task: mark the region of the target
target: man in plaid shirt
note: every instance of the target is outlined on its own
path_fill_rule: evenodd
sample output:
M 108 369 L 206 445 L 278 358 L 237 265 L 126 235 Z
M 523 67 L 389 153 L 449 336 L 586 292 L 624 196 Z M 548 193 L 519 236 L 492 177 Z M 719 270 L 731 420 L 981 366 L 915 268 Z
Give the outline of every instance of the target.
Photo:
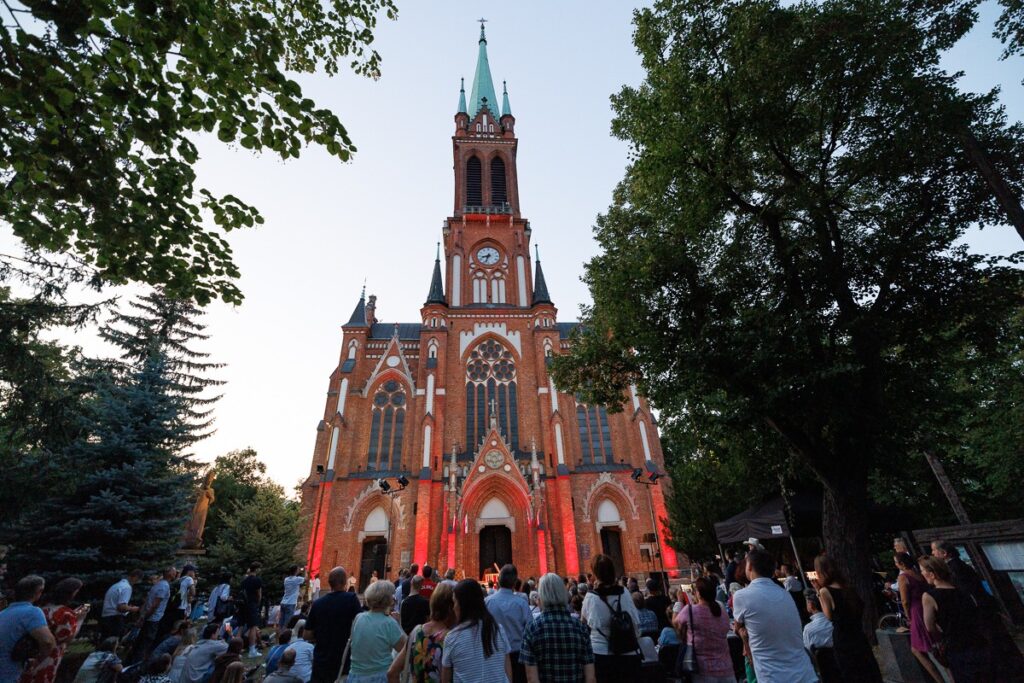
M 525 667 L 529 683 L 596 683 L 594 657 L 591 644 L 589 628 L 571 615 L 567 609 L 568 593 L 562 580 L 557 574 L 549 573 L 541 577 L 538 590 L 542 612 L 536 619 L 527 625 L 523 637 L 519 660 Z

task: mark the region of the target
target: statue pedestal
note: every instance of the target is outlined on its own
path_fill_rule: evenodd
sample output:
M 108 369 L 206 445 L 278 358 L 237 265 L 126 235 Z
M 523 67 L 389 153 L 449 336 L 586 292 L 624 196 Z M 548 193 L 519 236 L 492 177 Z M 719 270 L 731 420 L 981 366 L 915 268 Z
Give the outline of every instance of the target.
M 175 551 L 176 557 L 181 559 L 184 564 L 188 564 L 197 565 L 200 557 L 204 556 L 206 554 L 206 550 L 201 548 L 185 548 Z

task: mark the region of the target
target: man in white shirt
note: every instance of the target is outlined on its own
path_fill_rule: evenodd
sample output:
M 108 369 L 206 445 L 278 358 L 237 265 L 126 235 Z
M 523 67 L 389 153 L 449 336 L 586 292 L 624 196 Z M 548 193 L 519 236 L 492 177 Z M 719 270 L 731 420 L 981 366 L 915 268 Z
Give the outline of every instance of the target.
M 224 640 L 216 638 L 219 625 L 214 623 L 206 626 L 203 631 L 201 639 L 180 654 L 185 660 L 178 683 L 199 683 L 208 677 L 216 658 L 228 650 L 228 645 Z
M 207 605 L 206 614 L 209 621 L 217 621 L 223 619 L 230 614 L 227 608 L 230 598 L 230 574 L 225 573 L 220 576 L 218 584 L 211 590 Z M 223 602 L 225 604 L 220 607 L 220 614 L 218 614 L 218 604 Z
M 106 592 L 100 617 L 102 638 L 114 637 L 120 638 L 124 635 L 126 615 L 130 613 L 135 613 L 139 611 L 139 607 L 130 605 L 134 585 L 141 581 L 144 575 L 143 571 L 139 569 L 133 569 L 128 575 L 112 585 Z
M 787 591 L 772 580 L 775 567 L 774 559 L 767 552 L 754 548 L 748 554 L 746 560 L 746 574 L 751 580 L 749 586 L 735 593 L 733 600 L 736 628 L 744 627 L 747 633 L 756 676 L 759 683 L 817 683 L 818 679 L 808 654 L 803 645 L 800 618 L 795 604 Z
M 190 564 L 184 566 L 179 584 L 177 611 L 176 618 L 185 620 L 189 619 L 191 612 L 191 606 L 196 594 L 196 568 Z
M 280 609 L 277 626 L 277 633 L 288 627 L 288 623 L 291 619 L 295 612 L 300 589 L 305 580 L 300 574 L 300 569 L 298 565 L 292 565 L 283 581 L 284 590 L 280 605 Z
M 805 594 L 807 609 L 810 615 L 810 620 L 804 628 L 803 639 L 805 648 L 812 653 L 818 649 L 833 647 L 833 627 L 831 621 L 822 613 L 820 599 L 815 589 L 806 589 Z
M 300 678 L 304 683 L 308 683 L 312 676 L 313 662 L 315 645 L 304 639 L 304 627 L 305 621 L 303 620 L 296 624 L 297 639 L 285 650 L 285 654 L 290 651 L 294 652 L 295 660 L 290 670 L 291 675 Z

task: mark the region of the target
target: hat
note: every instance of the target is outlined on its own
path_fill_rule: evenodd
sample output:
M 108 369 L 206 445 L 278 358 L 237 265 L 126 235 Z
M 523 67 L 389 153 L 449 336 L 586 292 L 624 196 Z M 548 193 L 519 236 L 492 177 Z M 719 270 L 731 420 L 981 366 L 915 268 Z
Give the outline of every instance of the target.
M 191 571 L 195 571 L 196 567 L 194 565 L 190 564 L 186 564 L 182 569 L 182 574 L 186 574 Z
M 744 543 L 747 545 L 753 547 L 751 548 L 764 549 L 757 538 L 751 537 Z

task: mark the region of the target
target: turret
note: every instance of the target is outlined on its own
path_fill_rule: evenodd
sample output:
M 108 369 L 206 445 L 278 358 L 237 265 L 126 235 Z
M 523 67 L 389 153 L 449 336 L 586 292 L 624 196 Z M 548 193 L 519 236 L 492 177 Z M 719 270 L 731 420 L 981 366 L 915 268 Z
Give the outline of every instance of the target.
M 343 327 L 370 327 L 370 319 L 367 315 L 366 297 L 364 284 L 359 300 L 348 321 Z
M 552 304 L 548 291 L 543 273 L 539 256 L 539 248 L 535 246 L 535 278 L 532 301 L 532 305 L 547 304 Z
M 438 243 L 438 249 L 435 261 L 431 283 L 425 305 L 436 304 L 444 305 L 446 301 L 444 293 L 440 261 L 440 243 Z

